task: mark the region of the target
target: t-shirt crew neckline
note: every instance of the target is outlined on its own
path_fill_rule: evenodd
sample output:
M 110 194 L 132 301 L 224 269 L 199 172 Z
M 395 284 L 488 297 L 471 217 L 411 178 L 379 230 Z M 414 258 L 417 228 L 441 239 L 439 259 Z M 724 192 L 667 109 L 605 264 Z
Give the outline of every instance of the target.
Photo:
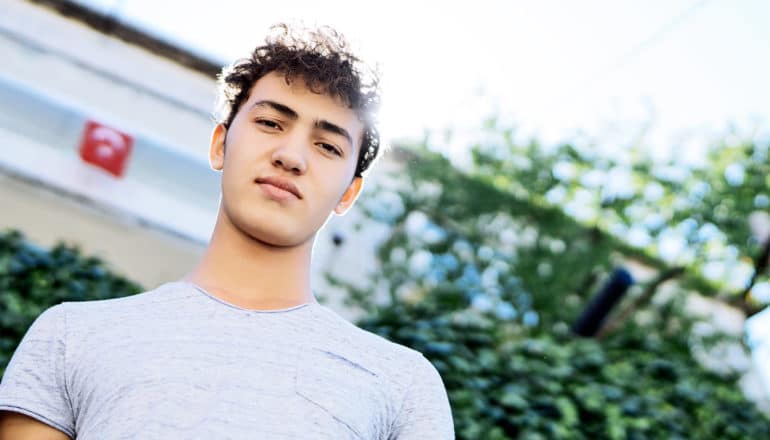
M 253 314 L 268 314 L 287 313 L 310 307 L 317 303 L 311 302 L 301 304 L 287 308 L 277 309 L 269 309 L 265 310 L 259 309 L 248 309 L 228 302 L 210 293 L 200 286 L 192 282 L 183 280 L 178 280 L 176 283 L 188 286 L 212 300 L 213 300 L 223 305 L 236 310 Z

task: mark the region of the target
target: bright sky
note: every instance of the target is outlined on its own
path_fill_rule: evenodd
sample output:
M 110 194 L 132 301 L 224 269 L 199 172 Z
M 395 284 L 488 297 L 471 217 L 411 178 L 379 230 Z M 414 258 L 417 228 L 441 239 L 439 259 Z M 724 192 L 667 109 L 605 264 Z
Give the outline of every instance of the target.
M 420 139 L 426 128 L 440 130 L 451 125 L 461 140 L 494 111 L 517 125 L 521 136 L 535 135 L 547 142 L 571 138 L 580 129 L 610 142 L 627 143 L 642 124 L 652 120 L 657 128 L 651 141 L 658 152 L 668 151 L 672 143 L 693 132 L 700 136 L 724 132 L 732 121 L 746 134 L 759 125 L 763 137 L 770 133 L 770 2 L 762 0 L 677 0 L 503 1 L 477 0 L 473 2 L 396 0 L 371 3 L 350 0 L 265 2 L 168 0 L 80 0 L 198 52 L 224 62 L 247 54 L 273 22 L 296 19 L 335 26 L 353 40 L 368 58 L 378 61 L 384 74 L 383 134 L 392 139 Z

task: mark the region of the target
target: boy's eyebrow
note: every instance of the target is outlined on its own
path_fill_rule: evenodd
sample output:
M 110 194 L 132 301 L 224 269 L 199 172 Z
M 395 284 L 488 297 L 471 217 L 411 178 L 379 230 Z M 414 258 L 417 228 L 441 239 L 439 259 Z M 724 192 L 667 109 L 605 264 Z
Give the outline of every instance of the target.
M 328 121 L 324 120 L 315 120 L 314 126 L 319 129 L 325 131 L 345 137 L 352 149 L 354 145 L 352 137 L 348 131 L 341 127 Z
M 282 114 L 288 118 L 295 120 L 299 118 L 298 113 L 286 105 L 270 100 L 262 100 L 255 102 L 252 106 L 252 108 L 259 107 L 268 107 Z M 352 137 L 348 131 L 341 127 L 333 123 L 326 120 L 316 120 L 313 125 L 318 129 L 342 136 L 348 141 L 352 148 L 354 144 Z
M 267 107 L 271 108 L 276 111 L 293 120 L 298 119 L 298 113 L 289 107 L 283 104 L 274 101 L 268 100 L 262 100 L 255 102 L 252 106 L 252 108 L 259 107 Z

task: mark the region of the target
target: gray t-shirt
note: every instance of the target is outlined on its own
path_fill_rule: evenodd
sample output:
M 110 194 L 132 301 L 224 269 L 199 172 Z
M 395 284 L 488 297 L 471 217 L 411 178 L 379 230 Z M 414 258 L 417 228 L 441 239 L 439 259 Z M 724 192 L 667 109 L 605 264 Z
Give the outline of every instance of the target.
M 34 323 L 15 352 L 0 385 L 0 409 L 26 414 L 81 440 L 144 439 L 454 439 L 452 418 L 444 385 L 437 371 L 420 353 L 358 328 L 316 302 L 276 311 L 251 311 L 226 303 L 193 284 L 178 280 L 138 295 L 110 300 L 60 304 L 45 311 Z

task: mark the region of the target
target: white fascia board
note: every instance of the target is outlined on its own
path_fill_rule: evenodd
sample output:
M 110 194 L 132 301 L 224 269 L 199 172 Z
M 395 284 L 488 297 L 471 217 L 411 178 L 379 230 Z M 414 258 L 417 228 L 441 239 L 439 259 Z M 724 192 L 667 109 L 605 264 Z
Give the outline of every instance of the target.
M 213 94 L 212 87 L 214 83 L 212 79 L 199 72 L 152 53 L 140 47 L 128 43 L 95 30 L 75 20 L 68 18 L 46 8 L 22 1 L 2 2 L 0 9 L 0 28 L 22 37 L 30 43 L 78 62 L 85 66 L 99 70 L 168 96 L 202 112 L 207 113 L 211 110 Z

